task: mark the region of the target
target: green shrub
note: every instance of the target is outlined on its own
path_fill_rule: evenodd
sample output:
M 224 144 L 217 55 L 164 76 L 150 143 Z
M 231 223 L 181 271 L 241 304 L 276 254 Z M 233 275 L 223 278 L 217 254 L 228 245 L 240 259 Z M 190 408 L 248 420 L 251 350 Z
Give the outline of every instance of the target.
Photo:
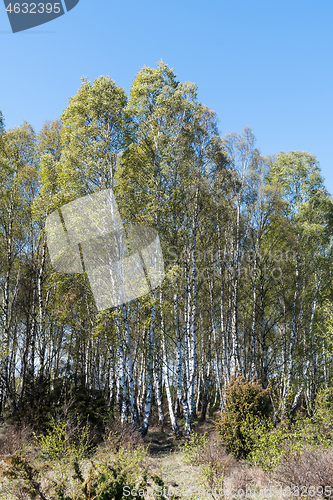
M 60 460 L 47 463 L 34 463 L 30 458 L 17 455 L 6 458 L 6 467 L 0 467 L 3 476 L 11 481 L 11 487 L 17 498 L 35 499 L 39 498 L 61 500 L 115 500 L 135 499 L 141 496 L 139 492 L 145 492 L 151 488 L 155 491 L 155 498 L 166 499 L 161 495 L 164 484 L 163 480 L 150 472 L 147 451 L 141 444 L 134 449 L 129 445 L 125 447 L 120 447 L 117 453 L 111 455 L 108 450 L 102 454 L 95 453 L 88 472 L 83 469 L 84 462 L 76 456 L 70 460 L 65 456 Z
M 95 498 L 99 500 L 117 500 L 132 499 L 144 496 L 139 492 L 145 492 L 150 486 L 154 491 L 158 485 L 161 493 L 164 485 L 163 480 L 158 476 L 154 475 L 149 472 L 149 465 L 146 447 L 140 445 L 133 449 L 130 444 L 126 447 L 121 447 L 112 459 L 107 455 L 96 463 L 92 460 L 90 469 L 86 477 L 84 477 L 78 461 L 75 461 L 74 466 L 75 472 L 74 477 L 81 485 L 81 491 L 86 499 Z M 155 494 L 156 497 L 164 499 L 160 494 Z
M 256 465 L 260 467 L 265 471 L 272 471 L 278 469 L 285 457 L 301 453 L 304 448 L 304 443 L 302 439 L 301 432 L 294 426 L 289 429 L 287 423 L 282 423 L 279 427 L 275 428 L 271 422 L 267 420 L 263 421 L 259 421 L 258 417 L 254 417 L 248 429 L 251 434 L 253 443 L 251 451 L 246 458 L 251 465 Z
M 312 443 L 319 444 L 325 448 L 329 448 L 333 446 L 333 392 L 333 388 L 323 388 L 318 391 L 315 399 L 312 418 L 305 419 L 304 432 L 308 439 L 311 439 Z
M 101 438 L 104 431 L 104 420 L 110 417 L 111 413 L 102 391 L 89 389 L 80 385 L 76 386 L 75 381 L 70 378 L 59 377 L 53 381 L 51 390 L 49 380 L 27 381 L 25 394 L 20 406 L 19 411 L 9 418 L 10 423 L 18 425 L 27 424 L 37 432 L 44 432 L 51 417 L 55 418 L 61 412 L 65 412 L 70 408 L 74 408 L 82 421 L 86 421 L 94 427 L 97 438 Z
M 17 454 L 8 457 L 5 460 L 7 467 L 1 470 L 3 476 L 10 479 L 11 483 L 16 483 L 19 492 L 26 497 L 33 499 L 35 499 L 39 497 L 41 493 L 41 484 L 39 480 L 39 471 L 31 464 L 29 460 Z
M 58 460 L 67 457 L 74 456 L 81 460 L 88 451 L 90 447 L 90 429 L 88 425 L 82 425 L 78 417 L 71 416 L 65 419 L 57 419 L 52 418 L 45 436 L 40 435 L 37 439 L 42 450 L 46 458 L 53 460 Z
M 243 376 L 232 377 L 226 391 L 226 407 L 224 412 L 220 418 L 216 421 L 216 427 L 226 447 L 227 451 L 232 453 L 236 459 L 245 458 L 251 453 L 255 445 L 255 436 L 254 429 L 257 421 L 254 417 L 262 421 L 270 414 L 271 410 L 269 395 L 269 389 L 263 389 L 260 382 L 254 379 L 248 383 Z
M 206 447 L 208 443 L 208 438 L 206 437 L 206 433 L 202 434 L 193 433 L 190 437 L 188 441 L 183 445 L 182 450 L 184 454 L 185 461 L 189 462 L 195 465 L 197 464 L 199 459 L 200 455 Z
M 252 450 L 248 455 L 248 461 L 252 464 L 257 465 L 264 469 L 269 471 L 276 470 L 285 462 L 287 458 L 301 456 L 305 451 L 310 452 L 319 446 L 322 449 L 327 449 L 333 446 L 333 409 L 329 399 L 330 389 L 321 389 L 316 396 L 312 417 L 305 417 L 297 418 L 293 425 L 289 425 L 284 420 L 277 429 L 266 419 L 260 422 L 258 418 L 254 418 L 248 427 L 248 431 L 251 435 L 254 443 Z

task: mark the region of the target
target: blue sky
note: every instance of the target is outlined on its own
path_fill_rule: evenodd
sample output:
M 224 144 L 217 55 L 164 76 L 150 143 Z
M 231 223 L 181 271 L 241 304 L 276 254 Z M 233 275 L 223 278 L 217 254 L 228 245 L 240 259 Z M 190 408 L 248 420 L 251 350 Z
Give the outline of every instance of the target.
M 174 69 L 180 81 L 191 81 L 198 84 L 198 99 L 218 113 L 221 132 L 241 132 L 244 126 L 251 126 L 257 139 L 257 146 L 264 155 L 293 150 L 305 150 L 315 154 L 319 160 L 328 190 L 333 194 L 333 105 L 332 92 L 333 70 L 333 0 L 224 0 L 203 2 L 183 0 L 122 0 L 81 0 L 77 6 L 65 15 L 40 27 L 12 35 L 3 2 L 0 0 L 0 108 L 4 114 L 7 128 L 19 125 L 25 119 L 38 130 L 46 119 L 56 119 L 80 86 L 80 77 L 87 76 L 91 81 L 101 75 L 108 75 L 128 92 L 135 74 L 144 66 L 153 66 L 161 59 Z

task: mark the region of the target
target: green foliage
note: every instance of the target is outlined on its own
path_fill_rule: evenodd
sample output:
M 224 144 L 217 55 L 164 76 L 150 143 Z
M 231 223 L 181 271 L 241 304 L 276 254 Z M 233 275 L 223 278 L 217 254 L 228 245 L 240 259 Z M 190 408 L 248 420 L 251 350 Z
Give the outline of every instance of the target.
M 73 419 L 59 420 L 52 418 L 50 424 L 50 426 L 45 436 L 40 435 L 38 439 L 42 450 L 46 457 L 52 460 L 58 460 L 64 457 L 74 456 L 78 459 L 82 459 L 89 449 L 90 447 L 90 429 L 88 425 L 82 425 L 78 417 L 74 423 Z
M 319 439 L 320 443 L 326 446 L 333 446 L 333 400 L 332 402 L 333 394 L 333 388 L 322 388 L 318 393 L 316 397 L 313 415 L 311 419 L 312 422 L 319 427 L 320 431 L 318 440 Z
M 307 450 L 320 446 L 321 449 L 326 449 L 333 446 L 333 408 L 329 399 L 330 389 L 321 389 L 318 393 L 315 402 L 313 414 L 311 417 L 300 417 L 291 427 L 284 420 L 279 427 L 274 427 L 272 423 L 267 420 L 260 422 L 258 418 L 254 418 L 248 429 L 251 438 L 254 443 L 253 447 L 247 458 L 249 463 L 259 466 L 265 470 L 270 471 L 278 469 L 287 457 L 295 457 Z
M 143 446 L 139 446 L 134 449 L 129 445 L 119 449 L 111 460 L 109 455 L 97 463 L 91 460 L 91 466 L 86 477 L 84 477 L 78 461 L 74 462 L 75 473 L 73 477 L 81 484 L 80 489 L 85 499 L 90 499 L 95 498 L 99 500 L 122 500 L 127 498 L 132 499 L 137 498 L 138 494 L 132 495 L 132 489 L 137 492 L 146 490 L 150 487 L 155 490 L 157 486 L 163 488 L 164 484 L 163 480 L 158 476 L 150 473 L 146 448 Z M 165 498 L 160 496 L 159 498 Z
M 282 188 L 285 196 L 291 203 L 290 210 L 295 210 L 296 206 L 305 202 L 316 193 L 316 191 L 323 188 L 323 179 L 321 175 L 319 164 L 317 159 L 314 155 L 304 151 L 291 151 L 287 153 L 281 152 L 276 158 L 271 167 L 270 177 L 271 181 L 277 181 Z
M 60 423 L 52 420 L 51 429 L 48 430 L 46 436 L 39 436 L 39 442 L 41 447 L 43 451 L 49 458 L 53 459 L 57 459 L 62 457 L 67 454 L 68 449 L 67 446 L 66 429 L 67 423 Z
M 83 77 L 81 86 L 76 95 L 70 98 L 69 103 L 62 115 L 63 127 L 61 133 L 63 148 L 60 164 L 56 165 L 60 190 L 67 196 L 69 201 L 79 195 L 83 195 L 96 190 L 113 187 L 114 177 L 118 156 L 123 146 L 124 121 L 123 116 L 123 110 L 127 101 L 124 90 L 108 77 L 100 76 L 91 83 Z
M 204 479 L 204 484 L 207 485 L 210 491 L 223 490 L 224 488 L 224 478 L 225 480 L 224 470 L 222 465 L 218 463 L 216 464 L 209 463 L 202 467 L 202 471 Z
M 63 376 L 53 380 L 52 389 L 50 387 L 50 381 L 45 378 L 37 380 L 34 384 L 27 375 L 27 387 L 25 391 L 25 396 L 18 412 L 11 420 L 19 425 L 23 423 L 27 423 L 34 428 L 35 432 L 46 432 L 50 419 L 56 419 L 59 414 L 66 412 L 70 402 L 70 409 L 76 408 L 74 412 L 80 420 L 88 423 L 94 428 L 97 441 L 101 441 L 104 430 L 104 421 L 111 415 L 102 391 L 88 389 L 81 384 L 81 379 L 78 378 L 77 383 L 80 384 L 75 390 L 75 380 L 67 376 L 65 381 Z
M 84 388 L 78 388 L 75 392 L 73 397 L 74 401 L 72 406 L 75 407 L 75 411 L 79 416 L 82 421 L 87 421 L 97 429 L 100 431 L 103 431 L 103 421 L 108 415 L 108 409 L 105 398 L 102 391 L 92 390 L 88 390 Z
M 208 443 L 208 439 L 206 433 L 202 434 L 193 433 L 190 437 L 188 441 L 183 445 L 182 450 L 184 454 L 185 461 L 195 464 L 197 463 L 198 455 L 204 450 Z
M 287 455 L 300 453 L 304 447 L 299 430 L 293 426 L 290 430 L 284 421 L 279 427 L 275 428 L 272 423 L 267 420 L 261 422 L 255 417 L 249 427 L 249 434 L 253 443 L 251 451 L 247 457 L 248 462 L 253 465 L 257 465 L 266 471 L 271 471 L 277 469 L 281 464 L 283 460 Z
M 232 453 L 236 459 L 246 458 L 255 446 L 255 439 L 252 431 L 256 421 L 254 416 L 261 420 L 268 416 L 271 410 L 269 396 L 269 389 L 263 389 L 259 381 L 255 380 L 248 382 L 243 376 L 232 377 L 232 378 L 226 390 L 226 410 L 216 423 L 217 429 L 226 447 L 227 451 Z
M 333 407 L 332 400 L 333 392 L 332 388 L 321 388 L 318 392 L 315 399 L 312 416 L 308 418 L 299 419 L 297 423 L 303 440 L 309 445 L 307 446 L 318 445 L 326 449 L 333 446 Z
M 124 498 L 134 498 L 137 496 L 124 496 L 124 489 L 126 486 L 131 490 L 135 489 L 138 490 L 149 487 L 148 478 L 148 465 L 141 467 L 147 453 L 144 448 L 139 448 L 133 451 L 128 447 L 127 449 L 121 448 L 118 453 L 116 459 L 111 462 L 107 461 L 100 463 L 96 466 L 92 463 L 88 476 L 85 480 L 76 466 L 76 476 L 82 484 L 82 490 L 87 498 L 97 497 L 100 500 L 107 500 L 109 499 L 120 500 Z
M 42 448 L 52 455 L 54 461 L 45 463 L 45 455 L 41 456 L 36 460 L 29 456 L 14 455 L 6 459 L 6 467 L 1 466 L 3 476 L 11 481 L 12 490 L 17 494 L 17 498 L 67 500 L 122 500 L 128 498 L 132 499 L 137 498 L 139 494 L 131 494 L 132 490 L 141 491 L 154 490 L 156 498 L 165 498 L 156 491 L 162 491 L 164 483 L 160 476 L 150 473 L 147 451 L 143 445 L 134 447 L 130 444 L 120 447 L 117 452 L 108 447 L 104 450 L 94 454 L 88 471 L 83 466 L 82 455 L 75 450 L 75 454 L 70 456 L 68 452 L 68 448 L 64 442 L 66 434 L 64 424 L 53 422 L 53 432 L 41 440 Z M 62 453 L 57 452 L 57 446 Z
M 194 160 L 190 145 L 193 138 L 195 125 L 197 132 L 199 127 L 194 118 L 198 109 L 195 84 L 178 82 L 174 71 L 161 61 L 156 68 L 144 67 L 137 74 L 132 86 L 129 100 L 124 112 L 128 119 L 130 131 L 130 139 L 122 154 L 116 176 L 115 191 L 122 215 L 125 220 L 149 225 L 156 224 L 158 215 L 159 230 L 170 231 L 170 211 L 179 212 L 183 224 L 182 208 L 185 194 L 188 190 L 189 170 L 195 170 L 192 166 Z
M 29 495 L 30 498 L 33 499 L 40 497 L 40 491 L 41 485 L 38 479 L 39 475 L 39 471 L 35 467 L 31 465 L 29 460 L 19 455 L 15 454 L 6 460 L 8 468 L 2 471 L 4 476 L 15 482 L 19 485 L 21 492 L 25 495 Z
M 276 428 L 267 418 L 261 419 L 255 416 L 249 414 L 242 428 L 243 440 L 250 451 L 246 456 L 249 463 L 253 465 L 257 465 L 265 470 L 270 471 L 278 469 L 287 457 L 295 457 L 307 450 L 311 449 L 319 445 L 321 448 L 327 448 L 333 445 L 333 425 L 332 427 L 333 410 L 327 399 L 329 391 L 325 389 L 318 392 L 315 403 L 314 412 L 312 417 L 301 417 L 292 425 L 284 421 Z

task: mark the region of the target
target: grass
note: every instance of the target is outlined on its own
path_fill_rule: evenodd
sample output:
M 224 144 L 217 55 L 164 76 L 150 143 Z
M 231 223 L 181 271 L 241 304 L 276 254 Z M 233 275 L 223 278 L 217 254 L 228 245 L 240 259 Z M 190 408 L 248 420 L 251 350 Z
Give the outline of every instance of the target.
M 238 461 L 226 453 L 214 429 L 214 417 L 207 417 L 206 421 L 195 425 L 193 431 L 199 435 L 206 435 L 208 444 L 197 452 L 192 463 L 187 460 L 182 446 L 191 438 L 184 436 L 176 438 L 172 432 L 170 424 L 167 420 L 163 432 L 156 426 L 152 425 L 146 437 L 141 441 L 129 430 L 123 432 L 119 442 L 121 447 L 131 446 L 134 450 L 138 444 L 147 448 L 146 459 L 152 476 L 156 475 L 160 477 L 164 484 L 165 491 L 171 494 L 165 497 L 192 500 L 227 500 L 244 498 L 245 489 L 253 491 L 247 498 L 253 500 L 261 499 L 282 500 L 296 496 L 286 494 L 287 484 L 297 484 L 302 477 L 309 487 L 312 481 L 331 481 L 333 466 L 333 454 L 321 455 L 319 451 L 309 453 L 286 465 L 282 472 L 276 475 L 269 475 L 258 467 L 250 467 L 243 461 Z M 41 485 L 46 500 L 53 500 L 55 497 L 47 493 L 47 482 L 66 473 L 66 470 L 61 471 L 62 462 L 43 461 L 28 427 L 22 428 L 13 428 L 3 423 L 0 427 L 0 470 L 5 468 L 8 457 L 18 452 L 31 457 L 31 463 L 44 470 Z M 22 489 L 18 490 L 9 479 L 2 476 L 0 480 L 0 500 L 30 500 L 32 497 Z M 93 461 L 103 460 L 112 456 L 117 457 L 117 451 L 112 451 L 112 447 L 100 446 L 92 458 Z M 224 496 L 210 494 L 208 490 L 214 484 L 218 489 L 223 486 L 228 493 Z M 91 464 L 90 460 L 85 460 L 81 469 L 86 478 Z M 206 467 L 209 463 L 219 471 L 214 477 L 208 474 L 212 471 Z M 324 498 L 324 496 L 309 494 L 308 498 Z M 218 483 L 223 476 L 224 484 Z M 314 470 L 314 463 L 318 469 Z M 234 494 L 230 493 L 233 488 Z

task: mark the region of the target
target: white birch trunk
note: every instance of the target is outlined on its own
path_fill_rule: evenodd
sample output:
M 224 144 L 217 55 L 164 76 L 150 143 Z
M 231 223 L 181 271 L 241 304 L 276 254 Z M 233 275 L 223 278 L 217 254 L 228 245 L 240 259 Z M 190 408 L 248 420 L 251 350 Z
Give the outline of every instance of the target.
M 162 341 L 163 363 L 163 370 L 165 386 L 168 404 L 169 415 L 172 429 L 175 434 L 179 434 L 179 427 L 177 423 L 172 398 L 170 386 L 169 362 L 167 354 L 167 351 L 165 335 L 164 315 L 163 308 L 163 303 L 162 290 L 160 293 L 161 317 L 161 327 Z
M 131 414 L 132 424 L 134 427 L 138 427 L 140 423 L 139 420 L 139 416 L 135 396 L 135 392 L 133 372 L 133 364 L 131 346 L 131 341 L 129 323 L 129 314 L 130 306 L 128 305 L 127 307 L 123 305 L 122 308 L 122 312 L 124 323 L 125 332 L 126 338 L 126 359 L 127 361 L 126 366 L 126 370 L 127 380 L 129 391 L 129 402 Z
M 119 317 L 115 317 L 115 321 L 117 336 L 119 342 L 118 347 L 117 374 L 117 386 L 116 400 L 117 406 L 120 412 L 121 425 L 128 421 L 128 404 L 127 397 L 126 374 L 125 361 L 124 342 L 121 333 L 120 328 Z
M 213 310 L 213 286 L 211 281 L 208 276 L 208 283 L 210 295 L 210 305 L 211 327 L 213 336 L 214 346 L 215 346 L 214 353 L 215 366 L 217 383 L 217 394 L 219 394 L 220 402 L 220 410 L 224 409 L 224 398 L 222 388 L 221 372 L 220 371 L 218 355 L 217 348 L 217 338 Z M 216 403 L 216 399 L 214 405 L 214 407 Z M 222 321 L 225 318 L 221 319 Z
M 190 376 L 189 382 L 188 395 L 187 394 L 189 413 L 189 417 L 192 418 L 194 413 L 194 391 L 196 372 L 196 332 L 197 324 L 196 326 L 197 304 L 197 274 L 196 251 L 197 224 L 198 208 L 198 189 L 197 187 L 196 196 L 196 200 L 193 219 L 192 234 L 193 238 L 192 243 L 192 271 L 191 276 L 192 280 L 191 287 L 192 294 L 191 309 L 190 342 L 189 376 Z
M 182 359 L 181 338 L 179 324 L 179 316 L 178 291 L 174 295 L 174 321 L 176 334 L 177 346 L 177 397 L 182 406 L 185 420 L 185 430 L 188 434 L 190 431 L 190 422 L 187 401 L 186 397 L 184 397 L 183 392 L 182 364 Z M 186 328 L 185 330 L 185 336 L 186 334 Z
M 155 393 L 156 401 L 158 409 L 158 415 L 159 425 L 161 432 L 163 432 L 164 420 L 165 419 L 163 406 L 162 391 L 162 386 L 160 374 L 156 365 L 156 361 L 153 364 L 153 376 Z
M 147 385 L 145 403 L 143 421 L 140 428 L 140 432 L 141 436 L 145 436 L 147 434 L 150 423 L 152 406 L 153 379 L 153 366 L 154 352 L 155 332 L 156 310 L 156 290 L 153 293 L 153 302 L 151 316 L 150 330 L 149 349 L 149 357 L 147 375 Z

